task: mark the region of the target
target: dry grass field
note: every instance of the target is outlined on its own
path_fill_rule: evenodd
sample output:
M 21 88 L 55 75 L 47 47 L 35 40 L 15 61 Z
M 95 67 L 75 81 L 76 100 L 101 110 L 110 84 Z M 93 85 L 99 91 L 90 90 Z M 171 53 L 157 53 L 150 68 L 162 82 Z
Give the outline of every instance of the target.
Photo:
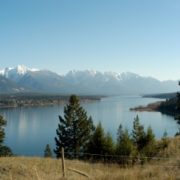
M 161 152 L 160 152 L 159 156 L 166 158 L 157 159 L 143 165 L 138 165 L 123 167 L 121 167 L 116 164 L 88 163 L 82 161 L 74 160 L 66 160 L 66 179 L 71 180 L 82 180 L 86 179 L 103 180 L 144 180 L 149 179 L 156 180 L 180 180 L 180 136 L 172 139 L 171 138 L 168 148 Z M 62 177 L 61 160 L 52 159 L 44 158 L 39 158 L 31 157 L 33 158 L 21 157 L 4 157 L 0 159 L 0 180 L 56 180 L 63 179 Z M 68 169 L 75 169 L 81 171 L 89 176 L 88 178 L 83 175 Z

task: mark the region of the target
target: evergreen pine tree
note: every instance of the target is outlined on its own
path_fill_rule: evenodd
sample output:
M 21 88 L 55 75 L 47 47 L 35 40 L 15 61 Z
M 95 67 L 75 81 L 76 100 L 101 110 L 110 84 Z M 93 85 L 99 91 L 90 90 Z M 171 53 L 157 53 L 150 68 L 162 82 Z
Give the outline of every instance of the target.
M 0 157 L 3 157 L 12 156 L 13 154 L 10 148 L 6 146 L 2 145 L 0 145 Z
M 179 131 L 174 135 L 176 136 L 180 136 L 180 93 L 179 91 L 177 94 L 177 100 L 176 104 L 177 116 L 176 114 L 175 119 L 178 121 L 179 127 L 178 126 Z M 180 82 L 179 80 L 179 84 L 180 86 Z
M 120 156 L 118 162 L 119 163 L 123 164 L 127 164 L 129 159 L 128 157 L 132 155 L 133 155 L 135 149 L 132 141 L 127 129 L 123 130 L 123 128 L 121 124 L 118 129 L 117 136 L 116 153 L 116 154 Z
M 180 92 L 178 92 L 177 95 L 177 100 L 176 104 L 177 114 L 175 118 L 178 122 L 180 126 Z M 180 129 L 178 133 L 177 131 L 177 135 L 180 135 Z M 179 84 L 180 86 L 180 82 L 179 80 Z
M 151 127 L 148 127 L 145 137 L 145 144 L 142 151 L 143 151 L 143 155 L 146 156 L 151 157 L 155 155 L 156 151 L 156 145 L 155 136 Z
M 141 161 L 142 163 L 147 160 L 146 158 L 144 159 L 143 157 L 152 157 L 156 152 L 156 145 L 155 136 L 153 132 L 151 127 L 148 127 L 147 131 L 145 133 L 144 129 L 144 126 L 140 124 L 138 115 L 135 117 L 133 124 L 133 129 L 132 133 L 134 145 L 136 146 L 137 154 L 140 158 L 141 156 Z
M 44 155 L 45 158 L 51 158 L 52 157 L 52 153 L 51 148 L 49 144 L 47 144 L 45 148 Z
M 112 138 L 110 134 L 110 133 L 105 134 L 104 130 L 100 122 L 99 122 L 90 141 L 88 145 L 87 153 L 93 154 L 93 157 L 90 157 L 97 160 L 109 160 L 111 156 L 109 155 L 114 155 L 115 148 L 114 147 L 114 143 Z
M 102 123 L 99 123 L 96 128 L 94 133 L 88 145 L 88 147 L 87 152 L 93 154 L 97 154 L 104 155 L 105 153 L 106 140 L 104 130 L 101 124 Z M 99 158 L 97 155 L 97 159 Z
M 0 114 L 0 156 L 11 156 L 12 154 L 12 152 L 10 148 L 6 146 L 3 145 L 4 140 L 5 136 L 4 126 L 6 125 L 6 121 Z
M 56 131 L 57 135 L 57 137 L 55 137 L 56 147 L 57 148 L 53 151 L 55 152 L 57 157 L 60 157 L 61 153 L 61 147 L 64 147 L 65 155 L 67 157 L 73 158 L 74 157 L 78 155 L 79 153 L 84 151 L 91 136 L 93 132 L 94 127 L 93 124 L 91 117 L 88 117 L 86 111 L 80 106 L 80 102 L 78 97 L 75 95 L 71 95 L 69 101 L 69 102 L 64 108 L 64 118 L 61 116 L 59 116 L 59 121 L 58 127 Z
M 168 134 L 166 130 L 165 130 L 163 134 L 163 137 L 162 137 L 160 145 L 161 149 L 164 149 L 168 147 L 169 142 L 168 138 Z
M 104 149 L 105 153 L 104 151 L 105 155 L 114 155 L 114 153 L 115 147 L 114 149 L 114 144 L 111 134 L 108 132 L 105 136 L 105 151 Z
M 154 143 L 155 141 L 155 136 L 151 127 L 149 126 L 147 130 L 146 136 L 145 140 L 146 138 L 146 143 L 149 144 L 150 143 Z
M 136 147 L 138 152 L 142 152 L 141 151 L 145 145 L 146 141 L 145 143 L 145 139 L 146 137 L 145 136 L 144 127 L 140 124 L 138 114 L 134 120 L 133 124 L 133 128 L 132 135 L 134 144 Z
M 116 154 L 125 156 L 129 156 L 133 153 L 134 147 L 133 143 L 131 139 L 127 129 L 123 130 L 123 129 L 122 125 L 120 125 L 118 130 L 117 137 L 116 153 Z
M 4 140 L 5 136 L 4 128 L 2 128 L 6 125 L 6 121 L 0 114 L 0 144 L 1 146 Z

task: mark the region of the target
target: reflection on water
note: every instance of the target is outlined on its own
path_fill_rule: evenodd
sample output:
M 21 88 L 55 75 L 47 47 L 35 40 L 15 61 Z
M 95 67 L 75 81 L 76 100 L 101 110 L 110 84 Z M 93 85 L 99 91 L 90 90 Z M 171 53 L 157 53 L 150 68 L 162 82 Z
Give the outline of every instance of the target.
M 56 135 L 56 130 L 59 120 L 57 115 L 63 115 L 63 105 L 59 106 L 35 107 L 18 108 L 10 109 L 1 109 L 0 112 L 5 118 L 7 120 L 6 135 L 5 143 L 10 146 L 15 154 L 22 155 L 29 155 L 42 156 L 44 151 L 45 145 L 49 143 L 53 149 L 54 145 L 54 138 Z M 158 112 L 132 112 L 128 109 L 139 105 L 145 105 L 149 103 L 157 101 L 158 99 L 149 98 L 133 97 L 109 97 L 96 102 L 90 103 L 86 103 L 82 104 L 87 111 L 88 115 L 91 115 L 95 124 L 101 121 L 104 128 L 111 133 L 114 139 L 116 138 L 116 132 L 120 124 L 127 128 L 131 131 L 134 118 L 138 113 L 141 123 L 146 127 L 151 126 L 157 138 L 161 138 L 165 130 L 167 131 L 169 136 L 173 136 L 178 130 L 178 126 L 171 116 L 163 115 Z

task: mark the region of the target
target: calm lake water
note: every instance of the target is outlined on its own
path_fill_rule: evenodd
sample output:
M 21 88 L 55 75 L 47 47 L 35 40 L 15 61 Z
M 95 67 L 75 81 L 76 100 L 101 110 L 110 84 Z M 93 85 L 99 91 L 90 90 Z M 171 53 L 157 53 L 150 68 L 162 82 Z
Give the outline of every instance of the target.
M 57 126 L 59 122 L 58 115 L 63 115 L 63 110 L 64 106 L 63 105 L 59 106 L 33 107 L 14 108 L 8 109 L 0 109 L 0 114 L 4 116 L 7 121 L 7 125 L 5 129 L 6 135 L 5 144 L 11 148 L 15 154 L 20 155 L 31 156 L 41 156 L 43 155 L 46 144 L 50 144 L 52 148 L 55 146 L 54 139 L 56 132 Z M 141 123 L 146 127 L 151 126 L 157 138 L 161 138 L 166 129 L 168 136 L 173 136 L 178 130 L 178 125 L 171 116 L 164 115 L 158 112 L 132 112 L 128 109 L 139 105 L 146 105 L 152 102 L 158 101 L 159 99 L 150 98 L 132 97 L 107 97 L 109 98 L 104 98 L 100 101 L 89 103 L 83 103 L 82 105 L 86 110 L 88 114 L 92 116 L 95 126 L 100 120 L 105 130 L 111 133 L 114 139 L 116 138 L 116 133 L 119 126 L 121 124 L 125 127 L 127 127 L 131 132 L 134 118 L 138 113 Z

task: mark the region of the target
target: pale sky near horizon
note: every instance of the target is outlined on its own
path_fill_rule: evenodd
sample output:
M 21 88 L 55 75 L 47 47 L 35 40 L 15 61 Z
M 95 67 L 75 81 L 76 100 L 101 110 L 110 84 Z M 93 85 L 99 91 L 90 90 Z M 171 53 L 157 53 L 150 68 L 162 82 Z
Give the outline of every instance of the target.
M 162 80 L 169 79 L 180 80 L 180 0 L 32 0 L 28 1 L 20 0 L 0 0 L 0 69 L 16 66 L 20 64 L 33 68 L 48 69 L 63 75 L 70 70 L 80 70 L 91 69 L 101 71 L 128 72 L 133 72 L 145 76 L 151 76 Z

